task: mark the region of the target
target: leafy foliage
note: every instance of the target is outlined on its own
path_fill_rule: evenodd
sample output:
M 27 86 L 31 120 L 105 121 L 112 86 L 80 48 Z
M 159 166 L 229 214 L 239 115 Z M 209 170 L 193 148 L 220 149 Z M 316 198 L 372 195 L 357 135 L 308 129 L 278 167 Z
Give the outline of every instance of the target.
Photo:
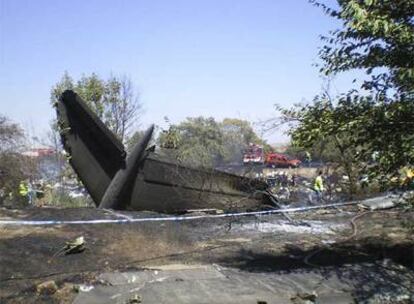
M 262 139 L 257 135 L 249 121 L 239 119 L 225 118 L 220 124 L 221 129 L 224 137 L 226 154 L 224 158 L 224 162 L 241 162 L 243 154 L 244 149 L 251 143 L 263 145 L 266 152 L 273 149 Z
M 177 130 L 179 135 L 179 158 L 193 165 L 201 165 L 205 167 L 212 167 L 224 159 L 226 152 L 224 148 L 224 137 L 219 124 L 211 117 L 207 118 L 201 117 L 197 117 L 193 118 L 188 118 L 177 126 Z
M 161 148 L 170 149 L 178 149 L 179 146 L 181 141 L 180 133 L 176 125 L 170 125 L 168 129 L 169 130 L 162 130 L 162 131 L 159 135 L 157 140 Z
M 158 139 L 159 145 L 164 148 L 174 149 L 178 159 L 185 162 L 190 165 L 194 166 L 213 167 L 219 164 L 235 161 L 241 162 L 243 151 L 249 143 L 266 144 L 254 131 L 250 123 L 244 120 L 227 118 L 221 122 L 217 122 L 214 118 L 197 117 L 193 118 L 188 118 L 177 125 L 171 125 L 167 131 L 161 133 Z
M 373 73 L 372 79 L 364 84 L 365 88 L 374 88 L 385 91 L 391 87 L 400 92 L 411 92 L 414 88 L 414 0 L 338 0 L 339 9 L 331 8 L 322 3 L 312 0 L 315 5 L 323 8 L 325 13 L 341 21 L 343 25 L 341 29 L 332 31 L 329 36 L 321 37 L 325 44 L 320 52 L 320 56 L 324 63 L 321 71 L 328 74 L 355 69 L 363 69 L 369 74 Z M 386 68 L 385 72 L 382 72 L 381 68 Z
M 54 104 L 63 92 L 68 89 L 76 91 L 85 101 L 89 106 L 119 138 L 122 142 L 126 142 L 130 131 L 139 118 L 142 108 L 142 106 L 132 84 L 131 80 L 126 77 L 119 77 L 111 76 L 108 80 L 104 80 L 94 73 L 89 76 L 83 76 L 76 84 L 66 71 L 62 78 L 51 90 L 51 100 Z
M 291 123 L 293 127 L 290 132 L 294 144 L 305 149 L 314 149 L 317 145 L 329 147 L 350 180 L 350 192 L 354 192 L 358 177 L 367 173 L 372 179 L 376 178 L 384 185 L 396 175 L 401 167 L 414 165 L 414 136 L 412 131 L 414 124 L 414 0 L 338 0 L 338 9 L 330 8 L 320 2 L 310 1 L 316 5 L 322 7 L 327 14 L 342 21 L 342 28 L 332 32 L 330 37 L 321 37 L 325 44 L 320 53 L 320 57 L 323 61 L 322 72 L 329 74 L 356 69 L 364 69 L 368 75 L 372 75 L 371 80 L 364 83 L 363 88 L 372 90 L 368 94 L 355 91 L 340 96 L 333 100 L 326 94 L 316 97 L 310 105 L 297 105 L 291 109 L 278 108 L 282 115 L 281 120 L 285 123 Z
M 12 152 L 16 152 L 16 149 L 22 145 L 22 140 L 24 136 L 23 130 L 18 126 L 20 125 L 10 122 L 7 117 L 0 115 L 0 152 L 3 153 Z
M 1 202 L 8 198 L 14 198 L 15 201 L 18 201 L 18 187 L 20 182 L 32 176 L 36 168 L 35 164 L 25 157 L 20 154 L 24 145 L 24 134 L 22 129 L 16 124 L 11 122 L 4 116 L 0 116 L 0 202 Z
M 316 145 L 328 145 L 331 153 L 331 161 L 337 161 L 344 169 L 352 185 L 356 183 L 356 179 L 363 174 L 368 174 L 372 177 L 377 177 L 385 179 L 394 174 L 402 167 L 414 163 L 414 134 L 410 130 L 414 125 L 412 118 L 414 114 L 414 101 L 408 98 L 396 100 L 389 100 L 383 96 L 381 101 L 370 96 L 365 97 L 350 95 L 341 96 L 335 104 L 326 96 L 316 97 L 312 104 L 308 105 L 296 106 L 290 109 L 280 109 L 283 121 L 291 123 L 293 127 L 290 132 L 293 144 L 308 150 L 314 150 Z

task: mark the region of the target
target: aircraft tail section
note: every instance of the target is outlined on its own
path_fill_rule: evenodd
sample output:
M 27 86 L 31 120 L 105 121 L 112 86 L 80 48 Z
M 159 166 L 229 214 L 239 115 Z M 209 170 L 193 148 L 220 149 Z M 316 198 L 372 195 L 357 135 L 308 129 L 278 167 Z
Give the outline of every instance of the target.
M 99 204 L 112 179 L 119 170 L 125 166 L 125 161 L 126 153 L 122 144 L 110 130 L 104 124 L 95 113 L 91 111 L 83 100 L 74 91 L 68 90 L 62 94 L 57 106 L 58 125 L 64 147 L 69 156 L 69 161 L 72 166 L 92 197 L 96 204 Z
M 262 188 L 250 179 L 219 172 L 211 169 L 192 168 L 182 165 L 178 162 L 152 152 L 147 148 L 154 131 L 154 125 L 150 126 L 141 139 L 127 156 L 122 144 L 77 94 L 72 91 L 65 91 L 61 96 L 57 106 L 58 124 L 64 147 L 69 156 L 69 162 L 88 191 L 97 206 L 101 208 L 144 210 L 151 210 L 159 212 L 174 212 L 178 210 L 183 210 L 201 208 L 214 208 L 229 210 L 240 208 L 244 209 L 259 205 L 262 199 L 257 197 L 256 192 Z

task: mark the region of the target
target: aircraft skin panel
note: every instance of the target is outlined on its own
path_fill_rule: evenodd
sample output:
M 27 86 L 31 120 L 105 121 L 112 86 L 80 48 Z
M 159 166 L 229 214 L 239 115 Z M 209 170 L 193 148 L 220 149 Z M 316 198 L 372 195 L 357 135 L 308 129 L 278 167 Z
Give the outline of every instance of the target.
M 95 202 L 100 202 L 111 180 L 111 179 L 102 168 L 87 148 L 82 141 L 68 139 L 68 142 L 70 142 L 71 152 L 71 156 L 69 161 L 71 165 L 74 169 L 76 173 L 81 179 L 96 205 L 99 204 Z
M 179 166 L 173 163 L 165 162 L 159 160 L 150 153 L 142 164 L 140 172 L 136 180 L 131 200 L 131 208 L 135 210 L 154 210 L 167 213 L 176 212 L 191 209 L 215 208 L 225 210 L 243 210 L 256 208 L 260 205 L 261 195 L 253 195 L 254 188 L 250 188 L 250 191 L 245 191 L 244 187 L 237 188 L 238 185 L 243 185 L 245 178 L 220 172 L 213 170 L 207 171 Z
M 239 195 L 242 193 L 235 188 L 236 179 L 232 176 L 219 174 L 214 170 L 207 170 L 203 171 L 186 168 L 170 163 L 160 162 L 151 158 L 151 156 L 148 156 L 144 164 L 143 172 L 145 181 L 150 182 L 175 186 L 182 186 L 186 188 L 192 188 L 204 191 L 216 192 Z
M 168 185 L 159 184 L 145 181 L 141 175 L 136 180 L 129 209 L 134 210 L 152 210 L 164 213 L 175 213 L 191 209 L 198 209 L 213 208 L 228 211 L 255 209 L 261 204 L 259 199 L 247 194 L 231 195 L 224 193 L 201 191 L 197 189 L 184 188 L 179 186 L 175 187 Z

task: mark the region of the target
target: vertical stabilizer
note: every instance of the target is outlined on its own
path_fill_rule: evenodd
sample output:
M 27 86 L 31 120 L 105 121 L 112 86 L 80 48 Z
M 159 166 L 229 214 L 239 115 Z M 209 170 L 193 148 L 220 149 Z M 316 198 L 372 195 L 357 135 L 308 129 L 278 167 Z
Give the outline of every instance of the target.
M 73 91 L 67 90 L 61 96 L 57 106 L 57 111 L 58 125 L 62 139 L 63 145 L 68 155 L 70 163 L 90 194 L 97 206 L 98 205 L 111 181 L 115 175 L 125 164 L 126 153 L 122 144 L 116 137 L 104 124 L 95 113 L 91 111 L 83 100 Z

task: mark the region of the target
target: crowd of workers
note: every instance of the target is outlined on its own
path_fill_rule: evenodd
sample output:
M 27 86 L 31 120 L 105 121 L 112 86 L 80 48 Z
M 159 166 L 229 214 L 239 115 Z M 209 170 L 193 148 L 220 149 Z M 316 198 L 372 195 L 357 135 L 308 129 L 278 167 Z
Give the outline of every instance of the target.
M 296 187 L 298 182 L 298 176 L 296 172 L 290 173 L 287 171 L 271 171 L 266 174 L 266 176 L 263 176 L 263 173 L 258 175 L 257 177 L 265 180 L 268 185 L 270 190 L 276 194 L 277 193 L 284 192 L 290 194 L 290 190 Z M 323 193 L 325 189 L 324 184 L 324 179 L 322 170 L 320 170 L 317 175 L 313 182 L 312 186 L 307 188 L 310 192 L 309 199 L 310 202 L 315 202 L 316 199 L 319 202 L 323 200 Z

